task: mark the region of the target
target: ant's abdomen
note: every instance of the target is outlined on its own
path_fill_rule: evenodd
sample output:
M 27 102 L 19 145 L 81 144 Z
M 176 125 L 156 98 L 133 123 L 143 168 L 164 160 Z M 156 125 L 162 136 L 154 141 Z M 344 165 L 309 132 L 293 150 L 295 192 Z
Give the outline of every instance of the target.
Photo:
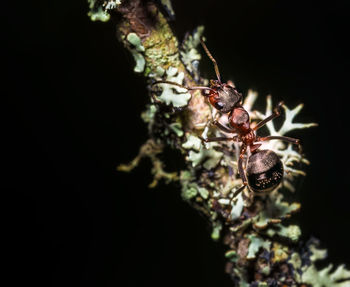
M 271 191 L 277 187 L 282 181 L 284 172 L 283 165 L 280 159 L 276 153 L 270 150 L 258 150 L 249 157 L 246 172 L 247 177 L 249 186 L 251 190 L 257 193 L 265 193 Z

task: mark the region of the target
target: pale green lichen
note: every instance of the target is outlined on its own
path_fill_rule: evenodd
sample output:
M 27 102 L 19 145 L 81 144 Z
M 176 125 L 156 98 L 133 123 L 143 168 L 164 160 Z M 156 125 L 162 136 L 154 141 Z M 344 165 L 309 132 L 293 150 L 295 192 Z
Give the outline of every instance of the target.
M 161 68 L 163 67 L 158 66 L 157 68 L 156 66 L 156 71 L 155 72 L 157 77 L 162 77 L 165 73 L 165 69 Z
M 295 281 L 299 283 L 309 284 L 314 287 L 350 287 L 350 271 L 345 268 L 344 265 L 340 265 L 332 273 L 333 265 L 331 264 L 321 270 L 317 269 L 314 263 L 319 260 L 325 259 L 327 255 L 327 251 L 324 249 L 320 249 L 317 247 L 318 243 L 317 241 L 309 245 L 309 251 L 311 252 L 310 259 L 311 263 L 303 265 L 300 255 L 296 252 L 292 253 L 288 261 L 293 267 L 295 271 L 294 276 Z
M 200 152 L 197 152 L 190 150 L 187 159 L 192 163 L 192 167 L 195 167 L 200 165 L 204 167 L 205 169 L 209 170 L 217 166 L 219 163 L 223 155 L 223 153 L 215 150 L 213 149 L 204 149 L 203 147 L 198 151 Z
M 145 50 L 144 46 L 143 46 L 140 38 L 133 32 L 128 34 L 126 38 L 129 43 L 133 45 L 133 48 L 129 49 L 136 63 L 135 67 L 134 68 L 134 72 L 138 73 L 142 73 L 144 71 L 146 62 L 142 52 L 146 51 Z
M 106 22 L 110 19 L 110 15 L 105 12 L 102 8 L 97 9 L 99 10 L 94 11 L 90 11 L 89 10 L 88 15 L 92 21 L 97 21 Z
M 293 276 L 296 282 L 299 283 L 301 282 L 301 271 L 302 261 L 300 255 L 297 253 L 295 252 L 291 254 L 289 260 L 288 258 L 288 263 L 292 265 L 294 270 L 293 275 L 295 276 Z
M 267 230 L 266 233 L 268 236 L 272 237 L 276 235 L 287 238 L 294 242 L 298 241 L 301 235 L 301 231 L 299 226 L 295 225 L 293 225 L 285 226 L 281 224 L 277 224 Z
M 283 184 L 287 188 L 294 192 L 294 188 L 291 183 L 294 179 L 295 176 L 301 175 L 305 175 L 305 172 L 299 168 L 292 167 L 301 163 L 307 164 L 310 162 L 302 156 L 299 152 L 294 150 L 291 144 L 286 144 L 278 140 L 264 141 L 261 148 L 275 151 L 281 158 L 284 165 L 285 174 Z M 285 118 L 280 128 L 276 129 L 273 121 L 268 122 L 266 125 L 270 135 L 275 136 L 283 136 L 289 132 L 298 129 L 303 129 L 317 126 L 317 123 L 297 123 L 293 122 L 295 118 L 300 112 L 304 104 L 300 104 L 293 109 L 289 109 L 286 105 L 283 105 L 284 113 Z M 264 113 L 251 109 L 257 97 L 257 93 L 249 90 L 249 92 L 244 105 L 247 110 L 250 114 L 252 120 L 260 120 L 264 119 L 273 113 L 274 105 L 273 107 L 271 95 L 266 98 L 266 109 Z
M 164 84 L 157 84 L 162 90 L 161 95 L 156 98 L 167 105 L 171 105 L 174 107 L 183 107 L 187 105 L 192 95 L 185 89 L 174 85 Z M 166 80 L 178 83 L 178 84 L 182 84 L 184 77 L 184 72 L 179 72 L 178 74 L 178 69 L 173 67 L 169 67 L 166 72 Z
M 258 229 L 262 229 L 266 228 L 270 224 L 279 223 L 283 220 L 290 217 L 292 213 L 297 212 L 301 207 L 300 203 L 295 202 L 290 204 L 288 202 L 282 201 L 282 194 L 276 194 L 275 200 L 271 200 L 266 203 L 266 207 L 255 217 L 253 221 L 254 223 L 254 227 Z
M 195 181 L 194 183 L 195 178 L 191 171 L 186 170 L 182 170 L 180 173 L 180 180 L 182 184 L 182 190 L 181 194 L 184 200 L 189 200 L 200 194 L 199 187 Z
M 195 197 L 197 194 L 198 193 L 197 186 L 195 183 L 189 183 L 188 185 L 184 186 L 183 186 L 181 195 L 185 200 L 189 200 Z
M 237 219 L 241 216 L 244 206 L 244 201 L 241 193 L 236 197 L 236 201 L 233 202 L 232 205 L 230 216 L 231 220 L 233 220 L 233 221 Z
M 174 19 L 175 15 L 175 13 L 172 6 L 171 1 L 172 0 L 160 0 L 161 2 L 161 3 L 168 14 L 171 18 L 172 19 Z
M 182 126 L 180 122 L 174 122 L 169 125 L 169 127 L 178 137 L 182 137 L 184 133 L 182 129 Z
M 182 194 L 181 192 L 182 197 L 186 200 L 189 200 L 193 198 L 198 195 L 205 200 L 208 199 L 209 193 L 209 191 L 205 188 L 198 186 L 197 183 L 189 181 L 193 178 L 188 174 L 186 174 L 182 172 L 180 176 L 181 180 L 185 180 L 185 183 L 183 183 L 182 188 Z M 185 177 L 187 177 L 188 175 L 188 179 L 186 181 Z
M 148 123 L 153 122 L 154 118 L 155 115 L 157 110 L 156 106 L 152 104 L 153 105 L 149 105 L 147 109 L 143 112 L 142 111 L 141 117 L 144 122 Z
M 327 256 L 327 250 L 325 249 L 320 249 L 315 245 L 313 244 L 312 246 L 311 244 L 309 248 L 312 254 L 310 257 L 310 260 L 314 262 L 318 260 L 322 260 L 326 258 Z
M 200 195 L 203 199 L 208 199 L 209 193 L 209 192 L 206 188 L 200 187 L 199 186 L 198 191 Z
M 133 33 L 129 33 L 126 38 L 129 43 L 131 43 L 138 52 L 144 52 L 145 50 L 144 45 L 143 47 L 141 39 L 138 36 L 137 34 L 132 32 Z
M 200 40 L 203 34 L 204 30 L 204 26 L 199 26 L 194 32 L 192 35 L 188 34 L 183 43 L 181 47 L 180 53 L 182 62 L 183 62 L 189 72 L 193 74 L 197 71 L 197 65 L 193 65 L 201 59 L 201 56 L 197 50 L 198 45 L 200 44 Z
M 220 238 L 220 234 L 222 229 L 222 224 L 218 221 L 214 221 L 213 223 L 213 227 L 211 235 L 211 238 L 215 241 L 216 241 Z
M 182 145 L 183 148 L 186 149 L 190 150 L 191 149 L 195 151 L 200 151 L 201 145 L 202 147 L 202 143 L 201 139 L 196 136 L 189 133 L 187 133 L 186 136 L 186 140 Z
M 248 235 L 250 242 L 248 250 L 248 253 L 246 257 L 248 260 L 256 258 L 256 255 L 260 248 L 263 248 L 267 250 L 268 251 L 270 251 L 271 243 L 271 241 L 265 240 L 260 237 L 256 234 L 252 234 Z
M 108 1 L 104 1 L 104 2 L 103 6 L 106 11 L 113 10 L 117 8 L 121 4 L 121 0 L 110 0 Z
M 145 65 L 145 60 L 142 54 L 138 52 L 135 50 L 131 50 L 132 55 L 136 63 L 135 67 L 134 68 L 134 72 L 138 73 L 142 73 L 144 71 Z
M 238 255 L 236 251 L 237 250 L 227 250 L 229 251 L 225 252 L 225 257 L 229 259 L 232 262 L 236 263 L 238 259 Z
M 102 1 L 96 0 L 88 0 L 89 6 L 89 10 L 88 15 L 92 21 L 99 21 L 106 22 L 110 19 L 110 15 L 104 10 Z
M 345 265 L 340 265 L 335 271 L 331 272 L 333 268 L 333 264 L 331 264 L 325 268 L 321 270 L 317 270 L 317 268 L 313 265 L 307 268 L 303 273 L 301 278 L 301 282 L 309 284 L 314 287 L 350 287 L 350 271 L 345 269 Z
M 277 234 L 278 235 L 284 237 L 288 237 L 292 242 L 298 239 L 300 235 L 300 229 L 295 226 L 283 227 L 280 223 L 284 220 L 290 217 L 292 213 L 297 212 L 300 208 L 300 203 L 293 203 L 291 204 L 282 200 L 284 195 L 276 193 L 272 200 L 267 201 L 265 208 L 261 209 L 256 215 L 249 217 L 245 216 L 242 220 L 240 216 L 244 207 L 244 201 L 240 197 L 241 195 L 237 196 L 236 201 L 232 201 L 231 220 L 237 220 L 236 224 L 231 227 L 232 232 L 236 232 L 247 227 L 248 226 L 253 225 L 254 229 L 259 231 L 266 230 L 266 234 L 271 237 Z M 271 225 L 275 226 L 270 229 L 266 229 Z
M 195 178 L 191 172 L 187 170 L 182 170 L 180 173 L 180 178 L 181 182 L 186 183 L 191 182 L 189 181 L 195 180 Z

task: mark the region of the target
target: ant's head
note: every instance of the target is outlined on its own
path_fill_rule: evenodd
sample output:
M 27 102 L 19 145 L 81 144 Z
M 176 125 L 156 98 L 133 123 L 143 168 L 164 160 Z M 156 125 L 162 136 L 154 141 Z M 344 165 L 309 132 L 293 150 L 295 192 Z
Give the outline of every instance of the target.
M 218 110 L 223 113 L 227 113 L 234 109 L 236 107 L 240 105 L 242 98 L 242 94 L 241 94 L 233 87 L 232 86 L 225 83 L 223 85 L 220 81 L 216 80 L 211 80 L 210 83 L 210 87 L 213 91 L 210 91 L 208 96 L 209 98 L 210 103 Z
M 211 80 L 209 89 L 211 89 L 208 95 L 210 103 L 218 110 L 223 113 L 227 113 L 231 111 L 235 107 L 239 106 L 242 99 L 242 95 L 232 86 L 226 83 L 222 83 L 218 66 L 214 58 L 209 51 L 204 42 L 201 38 L 201 43 L 206 53 L 214 65 L 215 72 L 218 80 Z

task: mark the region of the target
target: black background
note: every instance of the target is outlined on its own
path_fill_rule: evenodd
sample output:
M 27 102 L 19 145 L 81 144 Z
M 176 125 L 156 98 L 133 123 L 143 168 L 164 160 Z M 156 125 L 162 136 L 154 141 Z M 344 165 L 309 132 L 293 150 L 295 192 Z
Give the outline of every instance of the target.
M 147 137 L 146 127 L 139 116 L 147 102 L 145 80 L 133 73 L 134 60 L 115 38 L 115 23 L 91 22 L 87 16 L 88 6 L 84 1 L 56 1 L 17 1 L 14 7 L 2 7 L 6 18 L 3 46 L 6 50 L 3 68 L 5 72 L 3 90 L 6 104 L 4 125 L 6 149 L 5 195 L 11 196 L 3 202 L 6 211 L 4 219 L 10 229 L 4 234 L 11 244 L 4 246 L 11 254 L 8 265 L 15 273 L 10 277 L 15 287 L 21 280 L 39 286 L 140 286 L 231 286 L 231 280 L 224 274 L 223 246 L 210 240 L 210 230 L 204 219 L 179 198 L 179 186 L 162 184 L 152 191 L 146 187 L 151 181 L 149 161 L 143 161 L 140 167 L 129 174 L 115 172 L 117 164 L 131 160 Z M 348 49 L 344 46 L 348 36 L 345 2 L 334 1 L 326 4 L 301 1 L 229 1 L 180 1 L 172 1 L 178 18 L 172 25 L 179 38 L 200 24 L 205 25 L 208 46 L 218 61 L 223 79 L 232 79 L 244 94 L 252 87 L 263 96 L 271 92 L 275 103 L 282 99 L 291 107 L 301 102 L 306 105 L 297 120 L 319 122 L 319 127 L 291 134 L 303 140 L 305 153 L 312 164 L 306 168 L 308 176 L 299 182 L 295 197 L 302 202 L 302 210 L 298 216 L 305 238 L 313 235 L 321 239 L 323 247 L 328 248 L 330 262 L 350 264 L 349 231 L 349 151 L 346 137 L 349 129 L 348 118 L 349 79 L 347 75 Z M 214 77 L 211 63 L 204 57 L 201 70 L 206 77 Z M 261 96 L 259 105 L 265 104 Z

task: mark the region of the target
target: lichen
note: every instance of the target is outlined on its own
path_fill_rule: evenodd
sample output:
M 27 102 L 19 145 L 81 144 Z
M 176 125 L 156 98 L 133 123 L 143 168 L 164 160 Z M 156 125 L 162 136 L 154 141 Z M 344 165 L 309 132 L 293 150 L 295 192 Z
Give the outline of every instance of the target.
M 89 4 L 89 9 L 88 15 L 92 21 L 98 21 L 107 22 L 110 18 L 110 16 L 109 11 L 115 9 L 121 4 L 121 0 L 108 0 L 110 1 L 102 0 L 87 0 Z
M 201 139 L 196 136 L 189 133 L 186 133 L 186 140 L 182 145 L 183 148 L 189 150 L 193 150 L 199 152 L 202 145 L 202 143 Z
M 169 129 L 171 129 L 178 137 L 182 137 L 184 133 L 182 129 L 182 126 L 180 122 L 176 122 L 169 124 Z
M 266 233 L 269 237 L 273 237 L 276 235 L 283 238 L 286 238 L 292 241 L 293 242 L 297 242 L 299 239 L 301 235 L 301 231 L 299 226 L 295 225 L 293 225 L 285 226 L 281 224 L 277 224 L 275 225 L 270 227 L 266 232 Z
M 129 43 L 133 46 L 130 50 L 131 53 L 136 63 L 135 67 L 134 68 L 134 72 L 138 73 L 142 73 L 144 71 L 146 62 L 142 53 L 143 51 L 144 53 L 145 49 L 140 38 L 134 33 L 129 33 L 126 38 Z
M 160 1 L 167 13 L 170 19 L 173 20 L 175 17 L 175 13 L 172 6 L 171 0 L 160 0 Z
M 326 251 L 318 249 L 316 244 L 310 244 L 310 250 L 312 254 L 310 257 L 312 264 L 303 266 L 300 268 L 302 272 L 301 278 L 299 280 L 303 283 L 309 284 L 314 287 L 350 287 L 350 271 L 346 269 L 344 265 L 340 265 L 332 272 L 333 266 L 334 265 L 330 264 L 324 268 L 319 271 L 313 263 L 326 257 Z
M 197 50 L 198 45 L 200 44 L 200 40 L 203 34 L 204 30 L 204 26 L 200 26 L 196 28 L 192 34 L 187 34 L 181 46 L 180 53 L 182 62 L 183 62 L 186 67 L 186 68 L 191 74 L 195 75 L 195 78 L 198 78 L 198 72 L 197 74 L 199 60 L 201 59 L 201 55 Z
M 178 172 L 166 172 L 164 169 L 164 163 L 156 156 L 163 151 L 164 146 L 160 143 L 158 143 L 151 139 L 149 139 L 141 146 L 138 154 L 132 161 L 127 164 L 120 164 L 117 168 L 118 172 L 119 171 L 129 172 L 139 165 L 139 162 L 145 157 L 150 159 L 152 163 L 152 167 L 151 171 L 153 175 L 153 181 L 149 185 L 150 188 L 153 188 L 157 186 L 158 182 L 162 179 L 167 183 L 179 180 Z
M 309 284 L 314 287 L 350 287 L 350 271 L 345 269 L 344 265 L 340 265 L 335 271 L 331 272 L 333 268 L 332 263 L 330 265 L 321 270 L 317 270 L 317 268 L 313 265 L 306 269 L 303 273 L 301 280 L 304 284 L 305 283 Z
M 144 71 L 145 67 L 145 60 L 142 54 L 138 52 L 135 50 L 131 50 L 132 55 L 136 63 L 135 67 L 134 68 L 134 72 L 138 73 L 142 73 Z
M 216 241 L 220 238 L 220 234 L 222 229 L 222 224 L 220 222 L 216 221 L 213 222 L 213 227 L 211 235 L 211 238 L 215 241 Z
M 256 234 L 251 234 L 247 236 L 249 237 L 250 242 L 248 250 L 248 253 L 246 257 L 248 259 L 252 259 L 256 258 L 256 255 L 260 248 L 264 248 L 265 250 L 270 251 L 271 242 L 263 239 Z
M 274 224 L 282 222 L 282 220 L 286 219 L 290 217 L 292 213 L 298 212 L 301 206 L 300 203 L 295 202 L 290 204 L 286 201 L 282 201 L 284 195 L 280 194 L 276 194 L 276 197 L 272 200 L 267 201 L 266 206 L 255 218 L 254 216 L 253 223 L 254 227 L 258 229 L 262 229 L 266 228 L 270 224 Z
M 235 202 L 233 202 L 231 211 L 230 215 L 230 219 L 233 221 L 234 221 L 240 217 L 242 213 L 244 206 L 244 201 L 242 195 L 243 194 L 239 194 Z
M 144 45 L 143 47 L 142 42 L 140 38 L 139 38 L 137 34 L 132 32 L 127 35 L 127 41 L 133 45 L 135 49 L 139 52 L 144 52 L 145 50 Z
M 157 84 L 162 90 L 161 95 L 156 98 L 167 105 L 171 105 L 178 108 L 186 106 L 191 98 L 191 94 L 185 89 L 177 86 L 166 84 Z M 180 84 L 182 84 L 184 77 L 184 72 L 178 72 L 178 69 L 174 67 L 169 67 L 166 71 L 166 80 L 174 82 Z
M 303 166 L 299 163 L 309 164 L 309 162 L 300 152 L 293 149 L 292 144 L 286 144 L 278 140 L 264 141 L 261 148 L 266 149 L 270 149 L 276 152 L 280 156 L 285 168 L 285 174 L 283 183 L 285 187 L 294 192 L 294 188 L 292 183 L 295 177 L 301 175 L 305 175 L 305 172 L 299 168 L 293 166 Z M 282 136 L 296 129 L 303 129 L 317 126 L 317 123 L 297 123 L 293 122 L 295 118 L 300 112 L 304 104 L 300 104 L 293 109 L 289 109 L 286 105 L 283 105 L 284 113 L 284 119 L 280 128 L 276 129 L 273 121 L 268 122 L 266 125 L 270 135 L 275 136 Z M 250 103 L 244 107 L 250 111 L 252 120 L 261 120 L 272 114 L 273 110 L 272 97 L 267 95 L 266 102 L 266 107 L 265 114 L 256 110 L 251 110 L 255 100 L 257 97 L 257 93 L 250 91 L 247 100 Z
M 88 15 L 92 21 L 99 21 L 106 22 L 110 19 L 110 15 L 103 9 L 101 1 L 97 0 L 88 0 L 89 6 L 90 11 L 89 9 Z
M 107 1 L 104 1 L 103 6 L 106 11 L 113 10 L 117 8 L 121 3 L 121 0 L 111 0 Z
M 192 167 L 195 167 L 200 165 L 204 167 L 205 169 L 209 170 L 216 167 L 219 163 L 223 155 L 223 153 L 215 150 L 216 149 L 204 149 L 202 145 L 198 152 L 191 150 L 188 155 L 187 160 L 191 162 L 192 163 Z

